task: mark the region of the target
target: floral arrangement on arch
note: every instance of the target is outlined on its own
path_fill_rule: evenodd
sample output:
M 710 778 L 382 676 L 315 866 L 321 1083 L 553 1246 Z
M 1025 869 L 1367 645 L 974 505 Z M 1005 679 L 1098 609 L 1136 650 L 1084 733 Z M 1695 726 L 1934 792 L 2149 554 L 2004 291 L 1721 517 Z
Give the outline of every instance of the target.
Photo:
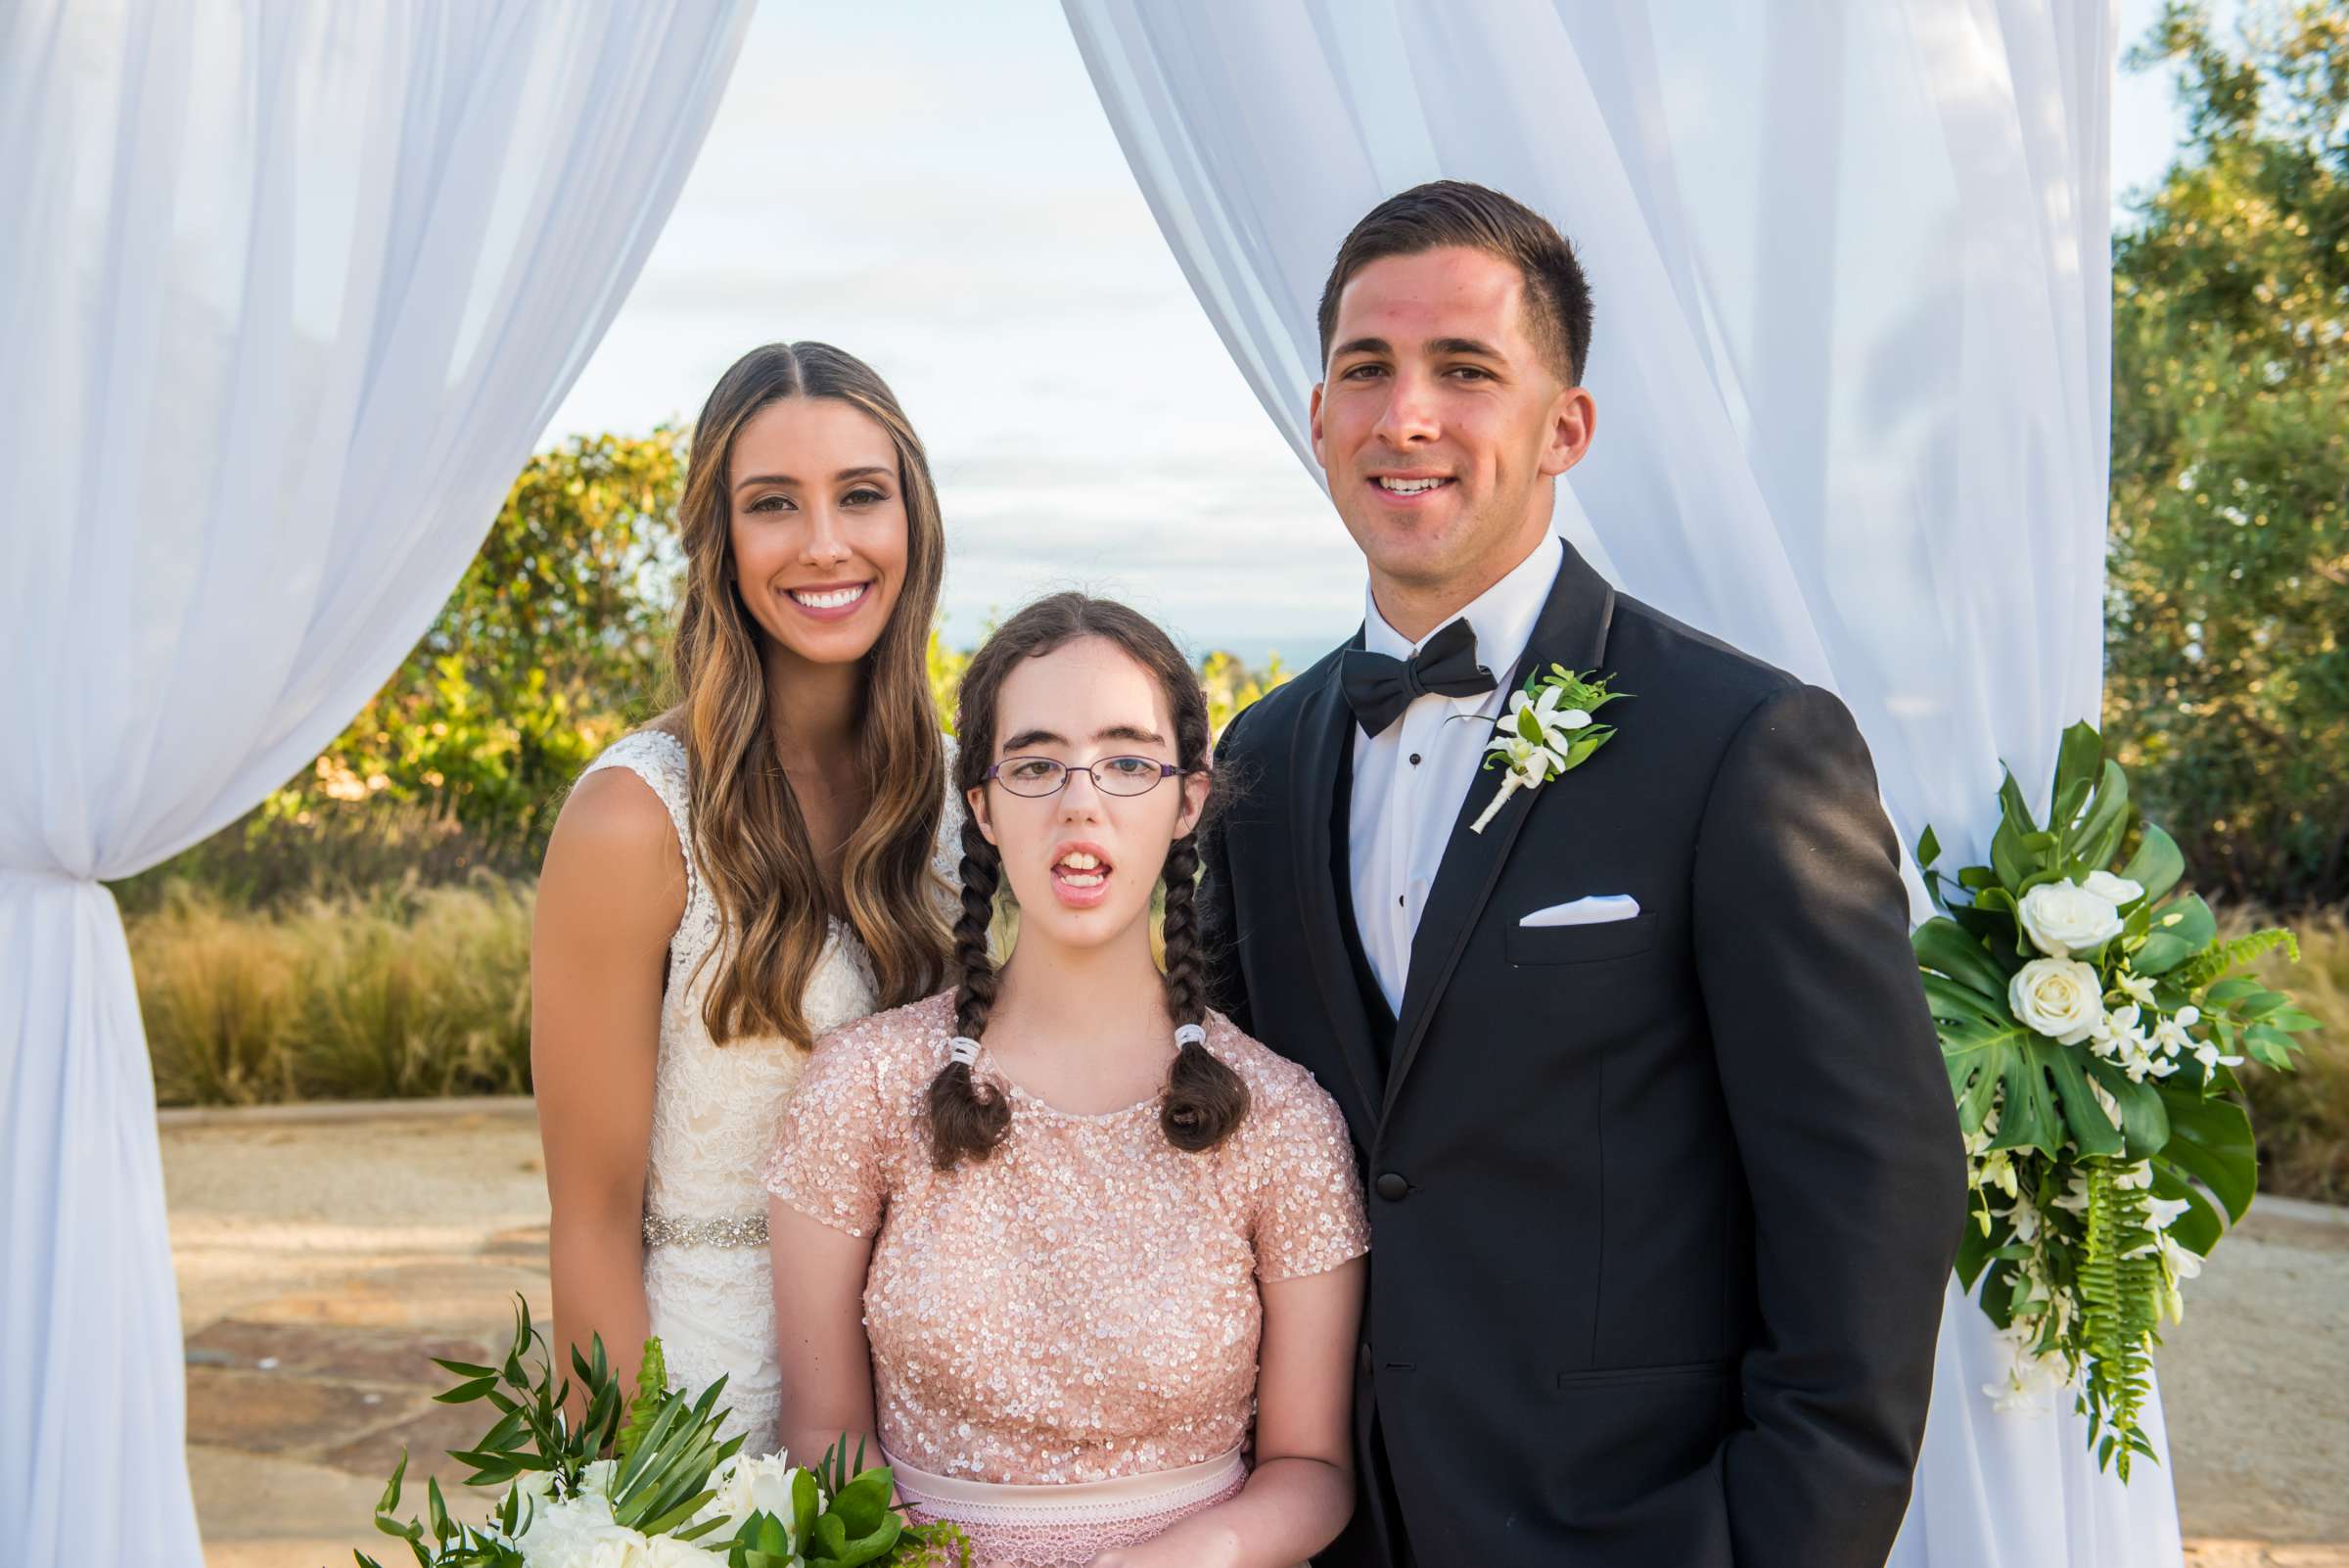
M 2174 896 L 2184 858 L 2167 833 L 2139 819 L 2122 767 L 2104 758 L 2097 730 L 2083 721 L 2061 737 L 2048 827 L 2035 821 L 2010 772 L 2004 779 L 1989 864 L 1962 867 L 1952 880 L 1933 869 L 1941 848 L 1927 827 L 1916 855 L 1939 914 L 1912 934 L 1966 1142 L 1972 1210 L 1957 1268 L 2011 1353 L 2004 1378 L 1985 1389 L 2004 1409 L 2044 1408 L 2051 1395 L 2071 1388 L 2100 1463 L 2127 1480 L 2132 1457 L 2153 1456 L 2141 1425 L 2161 1320 L 2181 1319 L 2184 1284 L 2254 1198 L 2256 1145 L 2232 1069 L 2248 1058 L 2275 1069 L 2293 1069 L 2294 1035 L 2317 1027 L 2288 997 L 2236 971 L 2272 949 L 2299 956 L 2292 933 L 2277 927 L 2220 944 L 2214 915 L 2198 896 Z

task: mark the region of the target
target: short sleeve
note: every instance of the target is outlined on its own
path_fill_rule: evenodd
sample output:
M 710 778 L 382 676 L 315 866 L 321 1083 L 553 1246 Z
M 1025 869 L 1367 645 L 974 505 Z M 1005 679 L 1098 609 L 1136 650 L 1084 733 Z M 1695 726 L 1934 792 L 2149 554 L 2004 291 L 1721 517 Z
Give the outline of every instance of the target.
M 887 1151 L 894 1139 L 880 1085 L 881 1061 L 865 1028 L 854 1027 L 820 1040 L 785 1104 L 760 1175 L 765 1190 L 798 1211 L 852 1236 L 871 1237 L 878 1226 L 888 1195 Z
M 1263 1123 L 1254 1132 L 1252 1156 L 1259 1176 L 1254 1240 L 1259 1279 L 1267 1283 L 1330 1270 L 1369 1250 L 1369 1233 L 1360 1182 L 1343 1115 L 1328 1094 L 1308 1079 L 1262 1109 Z

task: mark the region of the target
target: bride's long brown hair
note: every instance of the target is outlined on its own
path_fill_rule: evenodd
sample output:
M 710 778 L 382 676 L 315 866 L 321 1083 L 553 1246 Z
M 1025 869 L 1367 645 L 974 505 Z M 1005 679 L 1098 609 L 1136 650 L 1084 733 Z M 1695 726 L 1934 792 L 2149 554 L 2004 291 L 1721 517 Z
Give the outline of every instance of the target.
M 813 1041 L 801 1000 L 836 915 L 852 926 L 869 953 L 882 1008 L 930 994 L 944 978 L 950 944 L 930 869 L 943 808 L 944 747 L 927 674 L 927 642 L 943 576 L 944 535 L 936 490 L 923 447 L 887 384 L 865 363 L 824 343 L 768 344 L 743 356 L 718 381 L 694 426 L 678 524 L 687 566 L 673 648 L 673 677 L 680 703 L 663 719 L 687 745 L 693 853 L 731 944 L 702 1004 L 712 1040 L 776 1034 L 806 1049 Z M 884 427 L 896 451 L 908 533 L 904 578 L 890 620 L 865 662 L 864 704 L 854 738 L 860 773 L 872 783 L 872 798 L 846 844 L 838 890 L 828 888 L 771 738 L 760 630 L 732 580 L 730 459 L 737 433 L 759 411 L 789 397 L 829 397 L 851 404 Z

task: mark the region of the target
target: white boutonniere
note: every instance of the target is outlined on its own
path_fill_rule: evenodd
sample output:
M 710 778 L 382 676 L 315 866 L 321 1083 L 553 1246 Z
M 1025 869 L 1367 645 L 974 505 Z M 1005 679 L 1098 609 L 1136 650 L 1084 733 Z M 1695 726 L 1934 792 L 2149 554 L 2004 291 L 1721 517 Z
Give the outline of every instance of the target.
M 1548 673 L 1530 676 L 1524 689 L 1511 695 L 1507 710 L 1496 720 L 1496 735 L 1488 746 L 1485 767 L 1505 766 L 1506 772 L 1495 798 L 1471 825 L 1471 832 L 1481 833 L 1514 792 L 1534 789 L 1560 773 L 1580 765 L 1616 733 L 1613 726 L 1595 722 L 1594 712 L 1617 697 L 1633 695 L 1608 690 L 1609 675 L 1587 678 L 1553 663 Z

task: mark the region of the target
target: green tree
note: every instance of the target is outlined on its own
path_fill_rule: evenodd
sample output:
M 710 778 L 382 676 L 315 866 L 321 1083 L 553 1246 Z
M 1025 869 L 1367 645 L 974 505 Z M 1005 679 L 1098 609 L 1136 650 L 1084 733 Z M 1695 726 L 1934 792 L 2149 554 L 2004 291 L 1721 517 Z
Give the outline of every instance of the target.
M 1206 655 L 1199 667 L 1199 674 L 1209 702 L 1211 729 L 1218 737 L 1233 716 L 1272 689 L 1292 678 L 1276 652 L 1270 656 L 1266 669 L 1261 674 L 1250 670 L 1236 655 L 1219 649 Z
M 2194 879 L 2209 890 L 2284 905 L 2349 899 L 2349 12 L 2324 4 L 2254 7 L 2235 45 L 2220 41 L 2203 7 L 2174 2 L 2129 62 L 2138 69 L 2175 62 L 2189 126 L 2188 150 L 2115 241 L 2113 458 L 2105 721 L 2120 758 L 2186 851 Z
M 267 817 L 302 822 L 362 804 L 400 803 L 453 818 L 491 860 L 534 865 L 551 826 L 552 808 L 578 769 L 621 730 L 657 710 L 665 674 L 678 553 L 671 521 L 683 479 L 679 437 L 665 428 L 647 437 L 582 437 L 531 459 L 515 483 L 484 543 L 432 628 L 402 666 L 306 773 L 270 798 Z

